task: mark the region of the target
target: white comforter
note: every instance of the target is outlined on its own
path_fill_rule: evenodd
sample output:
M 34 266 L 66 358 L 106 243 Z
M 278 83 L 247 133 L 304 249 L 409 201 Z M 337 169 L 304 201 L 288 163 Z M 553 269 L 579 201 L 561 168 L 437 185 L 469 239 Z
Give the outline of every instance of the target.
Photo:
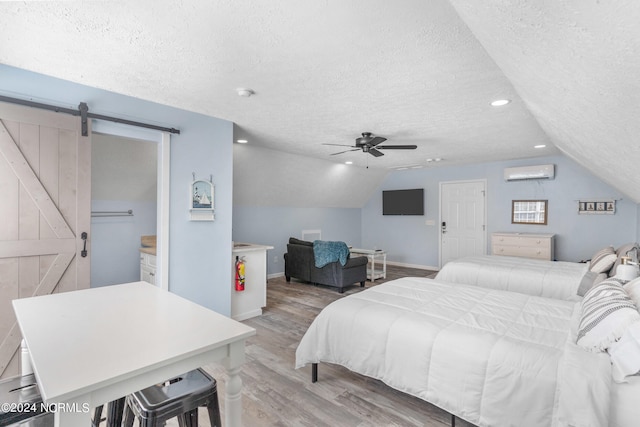
M 447 284 L 424 278 L 404 278 L 382 284 L 338 300 L 326 307 L 316 318 L 303 337 L 296 352 L 296 368 L 319 362 L 336 363 L 358 373 L 382 380 L 391 387 L 421 398 L 479 426 L 606 426 L 609 413 L 610 363 L 606 353 L 588 353 L 575 346 L 575 332 L 571 327 L 579 315 L 579 304 L 471 286 Z
M 588 271 L 588 264 L 570 262 L 538 260 L 519 257 L 497 256 L 486 255 L 466 257 L 451 261 L 444 265 L 435 278 L 441 281 L 479 286 L 487 288 L 505 290 L 550 298 L 570 300 L 578 300 L 577 291 L 582 279 Z

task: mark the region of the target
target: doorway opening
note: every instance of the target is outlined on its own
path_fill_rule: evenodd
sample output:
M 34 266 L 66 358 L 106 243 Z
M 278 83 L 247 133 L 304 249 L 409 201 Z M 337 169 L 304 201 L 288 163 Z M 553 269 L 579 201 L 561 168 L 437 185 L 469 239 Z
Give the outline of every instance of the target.
M 119 124 L 93 121 L 92 143 L 91 250 L 91 286 L 96 287 L 142 280 L 153 278 L 152 282 L 165 290 L 169 289 L 168 275 L 169 237 L 169 168 L 170 136 L 167 132 L 150 131 Z M 141 246 L 156 245 L 141 252 Z M 155 235 L 155 242 L 149 237 Z M 148 271 L 152 266 L 152 276 Z

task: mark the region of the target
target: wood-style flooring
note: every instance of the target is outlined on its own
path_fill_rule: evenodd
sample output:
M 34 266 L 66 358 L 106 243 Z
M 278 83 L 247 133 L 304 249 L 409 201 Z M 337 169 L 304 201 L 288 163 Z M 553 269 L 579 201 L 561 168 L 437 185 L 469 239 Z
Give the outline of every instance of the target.
M 359 285 L 347 289 L 344 294 L 340 294 L 333 288 L 311 285 L 293 280 L 287 284 L 283 276 L 268 281 L 267 306 L 262 316 L 242 322 L 258 330 L 257 334 L 246 342 L 246 362 L 243 366 L 241 376 L 243 383 L 243 424 L 247 427 L 280 426 L 346 427 L 351 426 L 427 426 L 442 427 L 451 425 L 451 415 L 444 411 L 422 400 L 395 390 L 381 382 L 352 372 L 339 366 L 326 364 L 319 364 L 319 382 L 311 383 L 311 366 L 294 370 L 295 351 L 301 338 L 317 314 L 329 303 L 350 294 L 363 291 Z M 366 283 L 366 288 L 400 277 L 434 275 L 433 271 L 388 266 L 387 279 Z M 224 383 L 226 379 L 223 367 L 214 364 L 204 367 L 218 380 L 218 391 L 224 418 Z M 202 409 L 200 415 L 201 426 L 210 426 Z M 461 427 L 472 425 L 456 418 L 456 426 Z

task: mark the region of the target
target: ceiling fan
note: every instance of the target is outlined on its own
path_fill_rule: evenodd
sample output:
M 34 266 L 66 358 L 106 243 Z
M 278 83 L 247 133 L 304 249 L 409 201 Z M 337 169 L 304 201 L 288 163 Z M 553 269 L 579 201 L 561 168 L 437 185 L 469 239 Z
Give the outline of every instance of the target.
M 389 145 L 381 146 L 380 144 L 387 140 L 385 137 L 374 136 L 369 132 L 363 132 L 362 137 L 356 138 L 355 145 L 351 146 L 351 145 L 325 143 L 322 145 L 327 145 L 348 147 L 352 147 L 351 149 L 331 154 L 332 155 L 338 155 L 346 152 L 362 150 L 363 152 L 368 153 L 376 157 L 379 157 L 385 155 L 379 149 L 416 149 L 417 145 Z

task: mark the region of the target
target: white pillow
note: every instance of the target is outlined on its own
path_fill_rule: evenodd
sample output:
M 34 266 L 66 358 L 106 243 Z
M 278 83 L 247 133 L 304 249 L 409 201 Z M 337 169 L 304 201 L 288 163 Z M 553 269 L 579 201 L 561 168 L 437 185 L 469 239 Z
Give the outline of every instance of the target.
M 628 376 L 634 375 L 640 372 L 640 321 L 630 325 L 620 339 L 609 347 L 607 351 L 609 353 L 612 365 L 612 375 L 615 382 L 619 383 L 628 382 L 624 379 Z
M 624 289 L 636 306 L 637 309 L 640 310 L 640 277 L 635 279 L 634 279 L 623 285 Z
M 609 271 L 617 260 L 617 256 L 613 246 L 609 246 L 602 249 L 595 253 L 591 259 L 589 270 L 598 273 L 604 273 Z
M 595 285 L 586 292 L 581 306 L 582 310 L 577 339 L 577 344 L 588 351 L 597 352 L 604 351 L 619 339 L 624 333 L 628 326 L 635 322 L 640 322 L 640 314 L 636 306 L 622 287 L 620 279 L 611 278 Z

